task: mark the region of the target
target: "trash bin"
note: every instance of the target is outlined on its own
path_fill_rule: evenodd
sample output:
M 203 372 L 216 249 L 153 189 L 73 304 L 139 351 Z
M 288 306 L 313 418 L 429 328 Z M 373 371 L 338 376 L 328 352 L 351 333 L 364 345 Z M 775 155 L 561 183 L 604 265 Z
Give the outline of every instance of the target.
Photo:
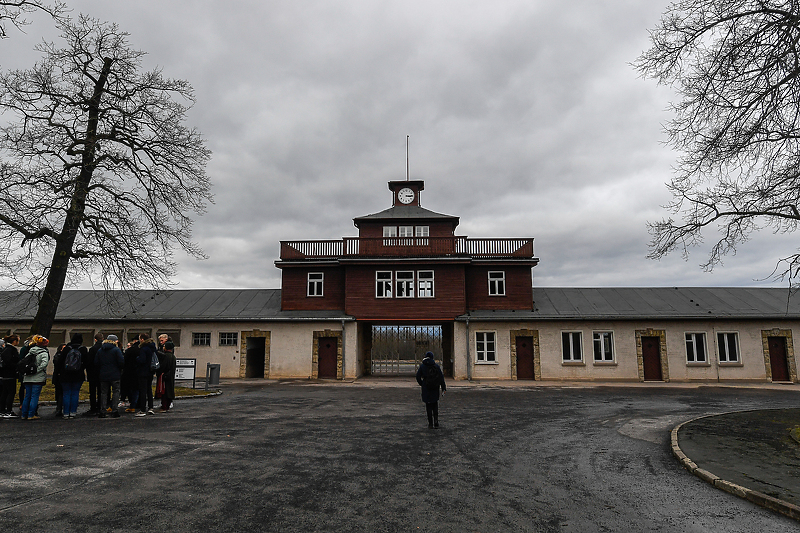
M 215 386 L 219 385 L 220 381 L 220 364 L 207 363 L 206 382 L 206 386 L 212 385 Z

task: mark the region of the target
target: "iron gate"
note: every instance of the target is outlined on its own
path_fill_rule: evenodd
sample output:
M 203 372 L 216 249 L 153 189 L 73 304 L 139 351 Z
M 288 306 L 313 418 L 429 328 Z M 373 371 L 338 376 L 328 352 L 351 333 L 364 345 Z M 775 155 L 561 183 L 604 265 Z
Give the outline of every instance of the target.
M 414 375 L 426 351 L 432 351 L 437 362 L 442 361 L 442 326 L 372 326 L 371 374 L 381 376 Z

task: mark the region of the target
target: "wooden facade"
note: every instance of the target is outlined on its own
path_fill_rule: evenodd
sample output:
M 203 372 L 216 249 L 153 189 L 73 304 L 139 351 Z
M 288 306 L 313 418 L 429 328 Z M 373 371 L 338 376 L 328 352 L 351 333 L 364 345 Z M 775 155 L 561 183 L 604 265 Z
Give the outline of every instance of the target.
M 469 310 L 532 310 L 531 268 L 538 262 L 533 249 L 533 238 L 472 239 L 454 234 L 460 218 L 428 211 L 420 206 L 419 196 L 425 185 L 422 181 L 395 181 L 388 184 L 393 196 L 393 207 L 379 213 L 355 218 L 354 223 L 359 232 L 358 237 L 345 237 L 340 240 L 281 241 L 281 258 L 275 265 L 282 270 L 282 311 L 338 310 L 359 320 L 405 323 L 450 323 Z M 309 291 L 310 275 L 324 278 L 321 296 Z

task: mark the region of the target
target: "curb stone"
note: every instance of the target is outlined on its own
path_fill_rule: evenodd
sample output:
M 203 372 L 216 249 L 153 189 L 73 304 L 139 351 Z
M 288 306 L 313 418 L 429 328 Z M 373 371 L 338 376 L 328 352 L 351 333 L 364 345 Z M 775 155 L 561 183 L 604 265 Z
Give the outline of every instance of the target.
M 800 506 L 770 496 L 723 479 L 706 470 L 700 468 L 681 450 L 678 440 L 678 432 L 685 425 L 700 419 L 739 412 L 762 411 L 762 409 L 753 410 L 737 411 L 700 416 L 682 423 L 671 430 L 671 447 L 672 453 L 689 472 L 719 489 L 763 507 L 779 513 L 796 520 L 800 521 Z

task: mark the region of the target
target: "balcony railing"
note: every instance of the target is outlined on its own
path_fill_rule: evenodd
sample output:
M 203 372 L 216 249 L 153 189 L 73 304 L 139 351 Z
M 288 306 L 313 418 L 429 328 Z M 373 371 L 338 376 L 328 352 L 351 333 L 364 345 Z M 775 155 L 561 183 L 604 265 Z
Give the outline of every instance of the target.
M 534 257 L 533 244 L 534 238 L 505 238 L 471 239 L 464 237 L 394 237 L 372 238 L 346 237 L 341 240 L 291 241 L 281 241 L 281 260 L 330 259 L 368 257 L 372 258 L 417 257 L 465 257 L 488 258 L 530 258 Z

